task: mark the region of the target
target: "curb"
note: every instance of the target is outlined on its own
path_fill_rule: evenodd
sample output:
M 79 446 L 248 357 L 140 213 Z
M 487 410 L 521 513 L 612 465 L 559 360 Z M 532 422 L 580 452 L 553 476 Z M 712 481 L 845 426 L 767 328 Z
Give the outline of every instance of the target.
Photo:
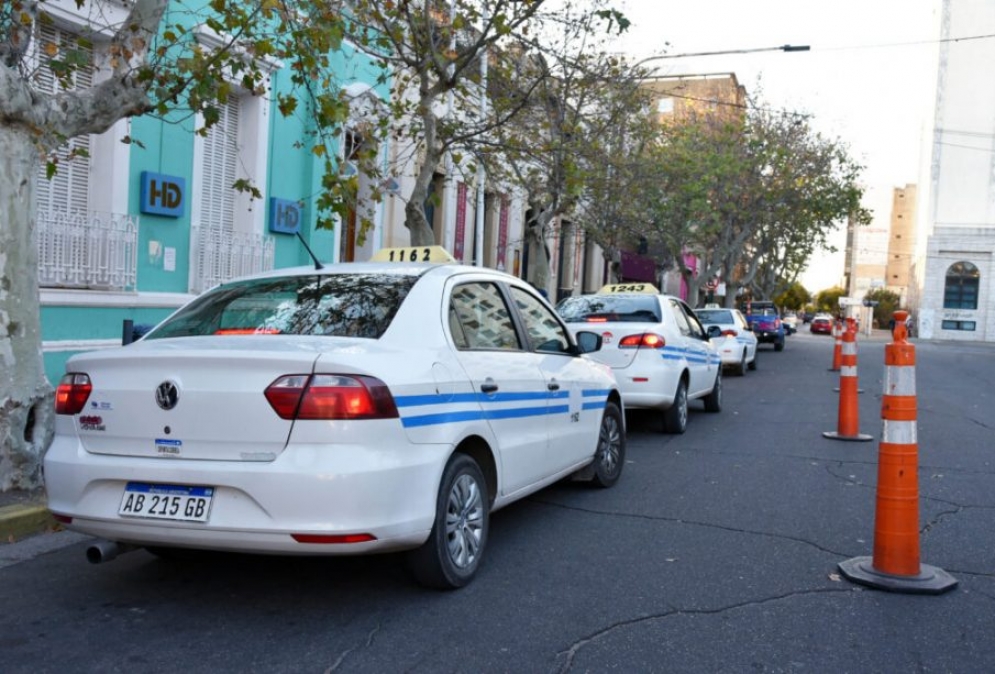
M 0 546 L 4 543 L 12 543 L 32 535 L 57 530 L 59 526 L 46 506 L 41 504 L 19 504 L 0 507 Z

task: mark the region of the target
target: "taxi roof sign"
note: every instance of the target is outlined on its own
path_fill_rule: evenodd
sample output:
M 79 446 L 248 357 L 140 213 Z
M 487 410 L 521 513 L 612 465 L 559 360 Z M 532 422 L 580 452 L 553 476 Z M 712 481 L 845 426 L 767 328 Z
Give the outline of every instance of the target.
M 431 246 L 383 248 L 379 250 L 372 256 L 371 261 L 380 262 L 420 262 L 443 263 L 453 263 L 457 260 L 444 248 L 438 245 Z
M 600 289 L 599 294 L 660 294 L 659 290 L 651 283 L 621 283 L 617 284 L 609 284 L 604 286 Z

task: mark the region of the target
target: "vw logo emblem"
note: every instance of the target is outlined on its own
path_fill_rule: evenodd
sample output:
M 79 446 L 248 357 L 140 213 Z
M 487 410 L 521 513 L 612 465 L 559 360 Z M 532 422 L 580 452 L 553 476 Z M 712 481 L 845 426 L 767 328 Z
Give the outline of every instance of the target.
M 175 383 L 171 381 L 165 381 L 156 388 L 155 395 L 156 401 L 159 407 L 165 410 L 170 410 L 174 408 L 178 401 L 178 389 Z

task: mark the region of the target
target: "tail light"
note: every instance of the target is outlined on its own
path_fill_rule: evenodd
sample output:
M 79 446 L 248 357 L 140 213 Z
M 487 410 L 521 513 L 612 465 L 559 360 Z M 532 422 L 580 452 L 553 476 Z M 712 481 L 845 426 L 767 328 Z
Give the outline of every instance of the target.
M 726 329 L 728 330 L 723 330 L 721 334 L 725 337 L 737 337 L 738 335 L 737 331 L 733 329 Z
M 325 374 L 309 375 L 285 375 L 273 382 L 263 393 L 279 418 L 309 420 L 373 419 L 398 418 L 398 413 L 393 397 L 385 384 L 377 378 L 361 376 Z
M 67 415 L 75 415 L 82 412 L 92 390 L 92 384 L 88 375 L 83 373 L 70 373 L 63 376 L 56 390 L 55 401 L 55 408 L 56 414 Z
M 619 341 L 618 348 L 638 348 L 642 347 L 658 349 L 665 347 L 666 343 L 664 336 L 653 333 L 641 333 L 643 334 L 630 335 L 625 337 Z

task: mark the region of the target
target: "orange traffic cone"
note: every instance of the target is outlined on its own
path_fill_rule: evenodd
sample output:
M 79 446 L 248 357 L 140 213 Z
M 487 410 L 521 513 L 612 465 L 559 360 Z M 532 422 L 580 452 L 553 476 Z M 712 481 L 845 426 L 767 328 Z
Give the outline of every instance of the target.
M 833 324 L 832 331 L 832 335 L 834 339 L 834 347 L 832 365 L 829 371 L 834 372 L 840 371 L 842 355 L 842 338 L 843 330 L 842 323 L 838 318 Z
M 958 582 L 942 569 L 920 564 L 919 538 L 917 444 L 915 374 L 915 347 L 906 341 L 906 311 L 895 312 L 894 342 L 886 346 L 884 392 L 882 403 L 883 434 L 879 449 L 879 460 L 873 557 L 857 557 L 838 564 L 840 572 L 853 582 L 888 591 L 927 594 L 939 594 L 955 587 Z
M 859 433 L 858 388 L 856 330 L 847 328 L 843 333 L 842 338 L 839 390 L 838 426 L 836 432 L 824 432 L 823 436 L 830 439 L 853 441 L 868 441 L 874 439 L 869 435 Z

